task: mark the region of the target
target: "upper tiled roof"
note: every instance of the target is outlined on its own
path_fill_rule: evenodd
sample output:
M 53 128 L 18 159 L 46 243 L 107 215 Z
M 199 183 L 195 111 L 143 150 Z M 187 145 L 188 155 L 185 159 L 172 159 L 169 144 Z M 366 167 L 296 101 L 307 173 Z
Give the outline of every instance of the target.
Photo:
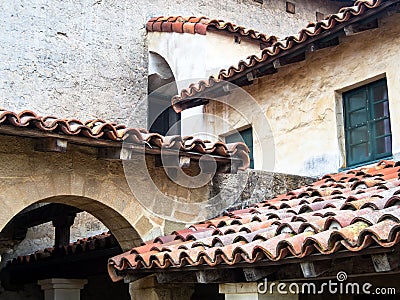
M 340 250 L 356 252 L 372 246 L 381 247 L 391 247 L 400 242 L 400 182 L 399 178 L 400 162 L 383 161 L 375 166 L 368 168 L 362 168 L 342 173 L 326 175 L 311 185 L 302 187 L 273 199 L 262 202 L 245 209 L 229 212 L 220 217 L 174 232 L 170 235 L 157 238 L 109 260 L 109 273 L 113 280 L 119 280 L 125 270 L 137 275 L 144 271 L 160 269 L 206 266 L 213 267 L 219 265 L 234 265 L 240 262 L 251 264 L 258 262 L 279 262 L 283 264 L 287 258 L 304 258 L 316 253 L 328 256 Z
M 7 262 L 8 267 L 35 263 L 41 261 L 48 260 L 55 257 L 67 256 L 76 255 L 80 253 L 87 252 L 95 251 L 114 248 L 120 248 L 119 244 L 113 235 L 109 231 L 104 233 L 86 238 L 79 239 L 76 241 L 69 244 L 69 245 L 59 249 L 52 248 L 48 248 L 34 252 L 34 253 L 29 255 L 19 256 Z
M 170 16 L 168 17 L 156 17 L 149 20 L 146 26 L 148 32 L 169 32 L 186 33 L 206 35 L 208 30 L 214 30 L 239 35 L 264 44 L 268 46 L 277 41 L 277 37 L 273 36 L 268 36 L 252 29 L 247 29 L 242 26 L 238 26 L 230 22 L 225 22 L 222 20 L 210 19 L 206 17 L 193 17 Z
M 384 6 L 399 2 L 399 0 L 356 0 L 353 6 L 341 8 L 337 14 L 333 14 L 328 16 L 323 20 L 316 22 L 311 22 L 296 35 L 289 36 L 282 40 L 277 40 L 270 46 L 263 49 L 259 55 L 251 55 L 246 60 L 242 60 L 236 65 L 231 66 L 227 69 L 222 69 L 216 76 L 211 76 L 207 79 L 192 84 L 187 88 L 182 90 L 180 94 L 172 98 L 172 103 L 175 110 L 179 112 L 185 108 L 181 104 L 188 101 L 207 89 L 212 87 L 223 81 L 230 81 L 236 75 L 241 73 L 245 74 L 247 70 L 260 64 L 265 64 L 275 59 L 276 56 L 282 54 L 303 43 L 304 47 L 311 38 L 317 38 L 323 34 L 339 25 L 349 23 L 356 17 L 366 15 L 367 12 L 380 10 Z
M 15 134 L 23 134 L 23 130 L 31 129 L 44 134 L 57 134 L 59 137 L 68 139 L 74 137 L 88 138 L 89 141 L 124 142 L 141 145 L 154 149 L 167 149 L 202 155 L 206 154 L 219 156 L 228 158 L 235 157 L 242 160 L 242 164 L 241 169 L 247 169 L 250 163 L 247 146 L 243 143 L 237 143 L 227 144 L 220 142 L 212 143 L 191 137 L 171 136 L 162 136 L 156 133 L 149 133 L 146 129 L 131 128 L 124 125 L 106 121 L 101 119 L 95 119 L 84 122 L 73 118 L 71 119 L 59 118 L 51 116 L 40 116 L 31 111 L 27 110 L 18 113 L 2 109 L 0 109 L 0 133 Z M 19 130 L 11 132 L 8 127 Z M 33 134 L 25 134 L 29 136 Z

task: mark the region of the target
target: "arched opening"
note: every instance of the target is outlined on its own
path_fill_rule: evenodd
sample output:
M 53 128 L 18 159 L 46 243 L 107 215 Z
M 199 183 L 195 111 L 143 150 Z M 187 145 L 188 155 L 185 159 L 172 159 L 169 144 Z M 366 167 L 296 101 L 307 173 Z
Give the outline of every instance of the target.
M 99 202 L 89 198 L 73 196 L 56 196 L 33 203 L 14 216 L 0 232 L 0 249 L 1 259 L 0 263 L 3 268 L 0 274 L 0 280 L 4 290 L 0 289 L 0 299 L 11 299 L 24 292 L 26 296 L 41 299 L 42 292 L 37 284 L 38 280 L 61 279 L 85 280 L 86 284 L 81 293 L 81 299 L 88 300 L 101 298 L 106 299 L 113 297 L 120 299 L 130 299 L 127 286 L 123 284 L 116 286 L 111 283 L 107 274 L 107 258 L 123 253 L 123 248 L 120 244 L 132 244 L 139 245 L 141 241 L 140 236 L 124 217 L 111 208 Z
M 173 73 L 169 65 L 163 57 L 154 52 L 149 52 L 149 67 L 148 90 L 148 127 L 151 132 L 156 132 L 162 135 L 172 135 L 181 133 L 180 126 L 180 114 L 177 114 L 173 109 L 171 105 L 171 98 L 178 93 L 177 87 Z

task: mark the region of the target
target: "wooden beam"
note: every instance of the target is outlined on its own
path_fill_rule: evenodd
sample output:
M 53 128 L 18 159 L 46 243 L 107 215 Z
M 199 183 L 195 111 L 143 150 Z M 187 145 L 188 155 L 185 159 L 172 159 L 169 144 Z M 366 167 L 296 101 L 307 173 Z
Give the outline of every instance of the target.
M 161 272 L 163 273 L 158 273 L 156 274 L 157 282 L 161 284 L 178 283 L 195 283 L 197 282 L 197 278 L 195 273 L 193 272 Z
M 190 157 L 182 156 L 177 156 L 180 154 L 176 153 L 176 155 L 162 155 L 156 158 L 155 161 L 155 166 L 158 167 L 167 168 L 184 169 L 189 168 L 191 164 L 191 159 Z
M 295 53 L 292 55 L 290 55 L 278 58 L 273 61 L 272 64 L 275 69 L 278 69 L 282 67 L 290 64 L 299 62 L 305 60 L 305 52 L 307 48 L 305 48 L 304 51 L 300 51 L 299 53 Z
M 146 277 L 150 275 L 148 274 L 127 274 L 125 275 L 124 276 L 124 283 L 130 283 Z
M 259 68 L 260 69 L 255 70 L 256 76 L 258 78 L 267 75 L 271 75 L 277 73 L 277 69 L 272 65 L 267 65 L 267 66 Z
M 258 281 L 265 278 L 273 273 L 278 269 L 276 268 L 253 268 L 249 267 L 251 268 L 243 268 L 243 272 L 247 281 L 249 282 L 253 282 Z
M 303 49 L 305 50 L 301 52 L 294 55 L 290 56 L 283 57 L 279 59 L 280 67 L 288 65 L 294 63 L 300 62 L 305 60 L 305 53 L 306 49 Z
M 400 264 L 400 260 L 399 255 L 382 253 L 383 254 L 377 254 L 371 255 L 371 257 L 375 271 L 378 272 L 388 272 L 396 269 L 399 268 Z
M 121 148 L 110 148 L 106 147 L 108 148 L 99 148 L 97 157 L 98 159 L 111 160 L 120 160 L 121 154 Z
M 319 276 L 327 272 L 331 269 L 331 262 L 329 261 L 321 261 L 317 262 L 306 262 L 300 263 L 300 266 L 304 277 L 307 278 L 314 278 Z
M 372 263 L 373 261 L 374 268 L 376 272 L 387 272 L 392 270 L 390 269 L 392 269 L 388 259 L 388 256 L 384 253 L 385 254 L 381 254 L 371 255 Z
M 5 236 L 9 236 L 16 240 L 23 240 L 26 236 L 27 227 L 28 228 L 32 227 L 52 221 L 59 216 L 66 213 L 69 214 L 75 214 L 83 211 L 78 208 L 62 204 L 55 203 L 51 203 L 28 211 L 17 214 L 7 225 L 2 232 Z
M 205 284 L 210 283 L 221 283 L 236 282 L 239 280 L 244 280 L 244 276 L 240 276 L 237 270 L 229 270 L 211 269 L 209 270 L 204 270 L 196 272 L 196 274 L 197 282 Z
M 42 138 L 37 140 L 35 144 L 34 149 L 35 151 L 44 152 L 54 152 L 65 153 L 67 150 L 68 141 L 64 139 L 54 138 L 50 137 L 48 138 Z
M 247 79 L 249 82 L 253 82 L 255 78 L 253 72 L 250 72 L 246 74 Z
M 339 32 L 335 35 L 334 36 L 327 39 L 323 39 L 314 43 L 310 44 L 311 45 L 314 47 L 314 51 L 331 47 L 337 46 L 340 44 L 340 40 L 339 37 L 344 35 L 345 34 L 344 31 L 340 31 L 342 32 Z
M 360 23 L 351 24 L 345 27 L 344 26 L 344 31 L 347 37 L 355 34 L 369 30 L 374 29 L 379 27 L 377 18 L 376 20 L 369 21 L 368 23 L 358 22 Z
M 66 135 L 38 130 L 39 129 L 33 129 L 17 127 L 10 125 L 0 125 L 0 134 L 7 135 L 24 137 L 33 138 L 51 138 L 62 139 L 66 140 L 71 143 L 93 147 L 120 147 L 122 142 L 116 141 L 95 139 L 87 137 L 79 136 Z
M 277 69 L 279 69 L 281 66 L 280 60 L 279 59 L 275 59 L 272 63 L 274 68 Z

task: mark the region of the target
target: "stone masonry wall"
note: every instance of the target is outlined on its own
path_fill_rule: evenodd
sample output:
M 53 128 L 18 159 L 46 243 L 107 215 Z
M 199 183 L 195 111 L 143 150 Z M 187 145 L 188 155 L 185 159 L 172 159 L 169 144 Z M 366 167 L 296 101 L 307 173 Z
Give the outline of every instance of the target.
M 248 170 L 237 174 L 222 174 L 215 177 L 212 184 L 211 195 L 212 196 L 221 192 L 221 196 L 230 198 L 231 205 L 226 210 L 242 209 L 252 204 L 273 198 L 286 193 L 301 186 L 309 184 L 313 182 L 313 178 L 287 174 L 275 173 L 257 170 Z
M 262 5 L 252 0 L 218 1 L 210 0 L 177 0 L 173 1 L 155 0 L 80 0 L 76 1 L 46 0 L 14 0 L 0 2 L 0 39 L 2 47 L 0 53 L 0 107 L 13 110 L 31 109 L 41 114 L 47 114 L 84 119 L 99 117 L 127 124 L 133 115 L 131 126 L 146 126 L 147 102 L 140 103 L 147 93 L 147 52 L 145 23 L 150 17 L 162 15 L 206 15 L 213 18 L 221 18 L 271 34 L 283 36 L 296 32 L 310 20 L 315 20 L 316 10 L 326 13 L 335 12 L 339 4 L 334 1 L 322 0 L 293 1 L 296 5 L 296 15 L 285 13 L 285 1 L 265 0 Z

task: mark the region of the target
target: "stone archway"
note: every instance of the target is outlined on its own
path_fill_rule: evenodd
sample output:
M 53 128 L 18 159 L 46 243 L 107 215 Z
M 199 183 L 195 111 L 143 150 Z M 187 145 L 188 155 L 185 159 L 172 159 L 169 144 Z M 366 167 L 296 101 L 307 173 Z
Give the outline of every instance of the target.
M 72 144 L 68 153 L 34 152 L 34 141 L 28 138 L 0 136 L 0 232 L 14 216 L 27 207 L 35 203 L 46 202 L 62 203 L 73 206 L 88 212 L 97 218 L 111 230 L 123 250 L 127 250 L 137 245 L 140 241 L 149 239 L 162 233 L 163 220 L 152 216 L 134 197 L 126 181 L 121 161 L 112 161 L 97 159 L 97 149 Z

